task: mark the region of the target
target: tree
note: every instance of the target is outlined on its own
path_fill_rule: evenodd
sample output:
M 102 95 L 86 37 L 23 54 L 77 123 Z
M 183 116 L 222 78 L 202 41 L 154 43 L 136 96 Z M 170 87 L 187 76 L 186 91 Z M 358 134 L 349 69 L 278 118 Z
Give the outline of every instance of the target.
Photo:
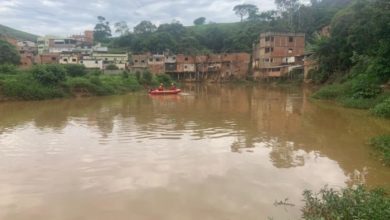
M 176 21 L 172 21 L 172 23 L 168 24 L 162 24 L 158 27 L 157 32 L 161 33 L 166 32 L 164 33 L 168 33 L 171 35 L 177 40 L 185 35 L 186 35 L 186 29 L 180 22 Z
M 99 42 L 103 42 L 107 40 L 108 38 L 112 36 L 111 33 L 111 28 L 110 30 L 109 22 L 102 16 L 98 16 L 97 19 L 98 19 L 98 23 L 95 25 L 94 32 L 94 39 Z
M 232 9 L 234 10 L 236 15 L 240 16 L 241 20 L 241 22 L 243 21 L 243 17 L 246 16 L 248 16 L 256 14 L 258 11 L 258 10 L 257 6 L 250 4 L 239 4 L 241 5 L 237 5 Z
M 129 29 L 127 23 L 124 21 L 118 21 L 120 22 L 116 22 L 114 26 L 115 26 L 116 29 L 115 32 L 120 34 L 120 36 L 121 36 L 125 35 L 129 33 Z
M 275 4 L 276 4 L 279 11 L 287 18 L 288 18 L 288 22 L 290 29 L 293 29 L 293 19 L 294 13 L 298 11 L 301 5 L 299 1 L 300 0 L 275 0 Z
M 204 17 L 200 17 L 196 19 L 195 19 L 193 23 L 195 24 L 193 25 L 201 25 L 205 24 L 206 20 L 206 18 Z
M 145 21 L 141 21 L 138 25 L 134 27 L 134 33 L 138 34 L 142 34 L 155 32 L 157 28 L 152 22 L 144 20 Z
M 16 65 L 20 63 L 20 56 L 18 52 L 15 47 L 6 41 L 0 40 L 0 64 L 16 64 Z
M 288 12 L 290 13 L 295 11 L 299 8 L 300 4 L 299 0 L 275 0 L 275 3 L 278 9 L 283 12 Z

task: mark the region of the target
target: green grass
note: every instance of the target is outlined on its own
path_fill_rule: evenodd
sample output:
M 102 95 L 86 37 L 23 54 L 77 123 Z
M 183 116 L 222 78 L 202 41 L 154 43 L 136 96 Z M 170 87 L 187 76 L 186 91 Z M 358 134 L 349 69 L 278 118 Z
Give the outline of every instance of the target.
M 384 135 L 376 137 L 375 137 L 370 140 L 370 145 L 375 148 L 380 155 L 385 165 L 389 166 L 390 164 L 390 135 Z
M 315 93 L 314 93 L 312 97 L 316 99 L 323 99 L 328 100 L 335 99 L 343 95 L 347 89 L 345 85 L 339 84 L 331 84 L 333 85 L 328 85 L 323 87 Z
M 60 88 L 52 86 L 47 86 L 40 83 L 34 80 L 31 75 L 27 73 L 22 73 L 24 74 L 12 75 L 7 77 L 3 77 L 0 82 L 2 92 L 4 96 L 11 98 L 25 100 L 38 100 L 58 98 L 65 97 L 66 93 Z
M 383 189 L 379 189 L 369 190 L 362 186 L 359 186 L 355 188 L 346 188 L 339 191 L 325 187 L 326 188 L 321 189 L 319 193 L 314 193 L 310 191 L 305 191 L 303 195 L 305 204 L 302 210 L 303 219 L 310 220 L 352 220 L 356 219 L 363 220 L 385 220 L 390 219 L 390 198 Z
M 377 104 L 370 110 L 371 114 L 375 115 L 376 116 L 385 118 L 390 119 L 390 96 L 389 96 L 381 102 Z
M 0 91 L 2 96 L 8 99 L 23 100 L 38 100 L 77 96 L 80 94 L 92 96 L 94 95 L 98 96 L 120 94 L 136 91 L 142 88 L 135 75 L 125 72 L 119 75 L 104 75 L 99 72 L 93 71 L 86 74 L 70 74 L 60 65 L 41 65 L 29 71 L 19 71 L 14 73 L 0 74 Z M 41 75 L 51 79 L 52 75 L 56 75 L 55 71 L 64 71 L 61 80 L 57 80 L 50 83 L 41 80 Z M 72 69 L 73 73 L 76 70 Z
M 362 74 L 341 83 L 336 83 L 324 86 L 312 95 L 312 98 L 319 99 L 330 100 L 334 100 L 341 104 L 342 106 L 350 108 L 365 109 L 369 109 L 371 114 L 375 116 L 386 118 L 390 118 L 390 92 L 385 92 L 380 88 L 379 83 L 372 79 L 368 76 Z
M 0 35 L 2 35 L 14 38 L 20 40 L 26 40 L 35 42 L 39 36 L 25 32 L 8 27 L 0 24 Z

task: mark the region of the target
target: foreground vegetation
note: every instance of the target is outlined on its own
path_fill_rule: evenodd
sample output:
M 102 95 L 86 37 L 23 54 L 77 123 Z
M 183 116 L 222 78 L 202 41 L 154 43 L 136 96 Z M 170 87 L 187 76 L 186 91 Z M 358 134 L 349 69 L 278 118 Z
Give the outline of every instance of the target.
M 383 135 L 371 139 L 370 141 L 370 145 L 375 148 L 381 157 L 385 165 L 389 166 L 390 164 L 390 135 Z
M 351 188 L 346 188 L 339 191 L 326 187 L 321 189 L 319 193 L 314 193 L 310 191 L 304 191 L 304 200 L 305 204 L 302 210 L 303 218 L 309 220 L 332 220 L 336 219 L 345 220 L 352 220 L 356 219 L 365 220 L 385 220 L 390 219 L 390 198 L 386 192 L 382 189 L 369 190 L 362 186 Z
M 98 70 L 91 71 L 87 71 L 83 65 L 40 65 L 34 66 L 31 70 L 21 71 L 10 65 L 2 65 L 0 68 L 0 92 L 4 99 L 31 100 L 38 100 L 78 96 L 98 96 L 120 94 L 128 92 L 137 91 L 144 87 L 154 86 L 161 82 L 167 85 L 171 82 L 171 78 L 166 75 L 155 77 L 149 72 L 135 74 L 129 73 L 125 71 L 121 74 L 117 75 L 107 75 Z

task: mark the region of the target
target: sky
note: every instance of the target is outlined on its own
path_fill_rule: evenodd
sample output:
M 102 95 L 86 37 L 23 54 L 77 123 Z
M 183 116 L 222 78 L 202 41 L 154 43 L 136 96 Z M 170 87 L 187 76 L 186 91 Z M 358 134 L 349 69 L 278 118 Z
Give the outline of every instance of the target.
M 136 25 L 143 20 L 148 20 L 157 25 L 164 23 L 169 23 L 176 20 L 187 26 L 192 24 L 194 19 L 201 17 L 206 17 L 207 21 L 220 23 L 229 22 L 236 22 L 241 19 L 233 13 L 232 9 L 236 5 L 244 3 L 253 4 L 257 6 L 260 11 L 275 9 L 274 0 L 170 0 L 64 0 L 60 1 L 54 0 L 0 0 L 0 24 L 24 31 L 42 36 L 47 35 L 68 36 L 74 34 L 79 34 L 86 30 L 93 30 L 94 26 L 97 22 L 97 16 L 101 15 L 110 21 L 112 31 L 114 34 L 114 29 L 113 24 L 118 21 L 125 21 L 131 30 Z

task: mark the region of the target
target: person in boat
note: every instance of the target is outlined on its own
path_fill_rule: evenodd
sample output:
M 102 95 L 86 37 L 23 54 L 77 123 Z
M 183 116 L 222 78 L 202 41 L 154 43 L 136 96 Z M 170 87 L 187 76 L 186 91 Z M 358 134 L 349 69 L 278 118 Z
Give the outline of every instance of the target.
M 160 83 L 160 86 L 158 87 L 158 91 L 163 91 L 164 89 L 163 83 Z
M 176 90 L 177 89 L 175 83 L 171 83 L 170 91 L 171 90 Z

